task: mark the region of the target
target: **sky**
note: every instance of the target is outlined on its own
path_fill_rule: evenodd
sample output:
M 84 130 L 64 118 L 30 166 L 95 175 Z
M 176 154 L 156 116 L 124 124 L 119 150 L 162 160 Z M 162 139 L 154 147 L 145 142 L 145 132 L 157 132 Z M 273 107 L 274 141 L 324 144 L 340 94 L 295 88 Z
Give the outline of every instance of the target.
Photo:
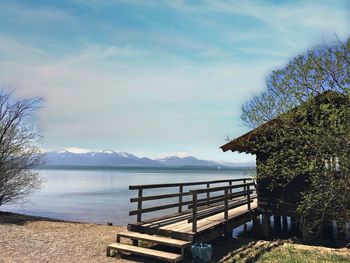
M 14 91 L 16 97 L 21 98 L 38 96 L 43 98 L 43 103 L 32 120 L 39 128 L 43 137 L 40 142 L 42 148 L 48 150 L 70 149 L 76 151 L 112 149 L 129 152 L 139 156 L 158 158 L 171 155 L 185 156 L 190 155 L 203 159 L 237 162 L 255 161 L 255 156 L 235 153 L 223 153 L 219 148 L 228 136 L 232 139 L 248 131 L 241 120 L 241 105 L 253 96 L 265 89 L 265 79 L 272 70 L 283 67 L 289 59 L 317 45 L 330 43 L 350 36 L 350 1 L 248 1 L 138 0 L 108 0 L 12 1 L 0 0 L 0 87 Z

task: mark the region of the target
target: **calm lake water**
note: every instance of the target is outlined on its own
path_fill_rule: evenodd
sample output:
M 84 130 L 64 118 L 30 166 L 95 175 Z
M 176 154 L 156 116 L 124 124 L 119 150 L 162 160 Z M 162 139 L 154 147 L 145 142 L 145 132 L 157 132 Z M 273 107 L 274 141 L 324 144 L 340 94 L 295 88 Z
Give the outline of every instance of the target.
M 126 225 L 128 222 L 136 220 L 135 216 L 129 217 L 128 211 L 136 208 L 136 203 L 130 203 L 130 198 L 137 196 L 137 191 L 128 190 L 129 185 L 170 183 L 227 179 L 231 179 L 251 176 L 255 171 L 251 169 L 220 170 L 188 169 L 173 169 L 129 168 L 122 168 L 120 169 L 82 169 L 40 170 L 39 172 L 45 181 L 40 189 L 29 197 L 24 203 L 20 204 L 3 206 L 1 210 L 40 216 L 51 217 L 61 219 L 105 224 L 110 221 L 115 225 Z M 170 189 L 160 189 L 156 191 L 147 191 L 144 195 L 167 193 L 174 191 Z M 157 213 L 151 213 L 145 216 L 155 216 Z M 168 199 L 168 203 L 176 200 Z M 151 200 L 150 205 L 154 205 Z

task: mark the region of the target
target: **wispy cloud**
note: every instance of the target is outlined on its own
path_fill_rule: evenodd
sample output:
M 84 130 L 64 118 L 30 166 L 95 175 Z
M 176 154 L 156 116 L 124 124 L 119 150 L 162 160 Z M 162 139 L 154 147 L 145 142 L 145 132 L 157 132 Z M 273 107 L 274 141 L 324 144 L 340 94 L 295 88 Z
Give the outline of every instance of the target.
M 48 24 L 46 23 L 67 23 L 75 21 L 75 18 L 69 11 L 49 6 L 38 6 L 32 7 L 21 4 L 19 4 L 14 1 L 2 1 L 1 6 L 1 12 L 3 16 L 2 19 L 6 18 L 9 22 L 9 20 L 13 23 L 23 24 L 28 23 L 34 23 L 38 26 L 43 26 Z
M 256 38 L 256 35 L 261 36 L 269 35 L 279 42 L 282 40 L 287 47 L 298 49 L 298 51 L 306 48 L 310 42 L 310 38 L 314 43 L 326 42 L 334 39 L 336 34 L 341 38 L 347 37 L 349 32 L 350 16 L 345 14 L 350 14 L 350 5 L 345 1 L 339 1 L 330 7 L 329 1 L 290 1 L 282 2 L 277 4 L 269 1 L 253 0 L 255 1 L 239 1 L 235 0 L 225 1 L 220 0 L 212 1 L 208 0 L 199 2 L 196 4 L 181 0 L 174 1 L 164 1 L 162 2 L 178 11 L 195 14 L 201 13 L 206 14 L 212 14 L 216 12 L 226 15 L 240 15 L 244 17 L 249 17 L 266 25 L 255 30 L 248 30 L 248 34 L 243 30 L 233 36 L 232 41 L 245 37 L 247 39 Z M 208 16 L 202 19 L 209 20 Z M 220 20 L 215 23 L 220 23 Z
M 0 35 L 0 53 L 2 56 L 2 60 L 8 60 L 15 59 L 15 61 L 17 61 L 24 55 L 38 58 L 43 57 L 47 58 L 47 52 L 28 43 L 22 42 L 8 36 Z

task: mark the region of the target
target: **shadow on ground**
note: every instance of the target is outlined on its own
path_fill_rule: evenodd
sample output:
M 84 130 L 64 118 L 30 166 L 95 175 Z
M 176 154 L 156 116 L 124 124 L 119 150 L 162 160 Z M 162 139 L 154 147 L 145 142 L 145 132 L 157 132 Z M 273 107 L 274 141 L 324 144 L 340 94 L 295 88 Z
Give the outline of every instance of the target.
M 283 240 L 269 241 L 249 239 L 243 238 L 239 238 L 228 240 L 222 239 L 218 239 L 213 242 L 214 252 L 212 259 L 213 262 L 226 262 L 224 263 L 233 262 L 245 262 L 247 263 L 252 262 L 256 262 L 263 254 L 268 252 L 275 248 L 281 246 L 286 242 Z

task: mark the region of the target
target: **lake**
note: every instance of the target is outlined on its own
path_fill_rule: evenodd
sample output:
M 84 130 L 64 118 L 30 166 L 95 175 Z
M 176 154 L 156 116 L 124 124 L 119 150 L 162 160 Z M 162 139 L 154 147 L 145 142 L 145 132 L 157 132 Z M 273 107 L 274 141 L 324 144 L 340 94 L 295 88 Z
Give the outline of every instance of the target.
M 60 219 L 105 224 L 110 221 L 115 225 L 125 225 L 131 221 L 136 221 L 135 217 L 129 217 L 128 211 L 136 208 L 136 203 L 130 203 L 130 198 L 137 196 L 137 191 L 132 191 L 128 189 L 129 185 L 170 183 L 230 179 L 252 176 L 254 169 L 232 169 L 228 170 L 198 169 L 134 168 L 99 169 L 95 169 L 55 169 L 39 170 L 39 173 L 44 180 L 41 189 L 34 193 L 21 204 L 1 206 L 1 210 L 32 215 L 56 218 Z M 145 194 L 160 193 L 167 193 L 170 189 L 160 189 L 155 192 L 149 191 Z M 147 216 L 153 216 L 157 214 L 152 213 Z

